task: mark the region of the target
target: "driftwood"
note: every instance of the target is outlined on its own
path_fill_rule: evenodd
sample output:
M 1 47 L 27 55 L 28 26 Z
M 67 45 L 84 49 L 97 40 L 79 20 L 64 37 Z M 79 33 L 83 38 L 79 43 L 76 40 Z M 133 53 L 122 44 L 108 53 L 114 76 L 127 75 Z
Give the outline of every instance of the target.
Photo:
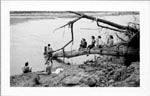
M 70 11 L 67 12 L 72 13 L 78 15 L 79 17 L 72 21 L 71 21 L 64 25 L 54 30 L 55 31 L 61 28 L 68 26 L 71 28 L 71 33 L 72 39 L 66 44 L 62 47 L 54 51 L 55 52 L 62 50 L 64 50 L 66 46 L 67 46 L 71 43 L 73 43 L 74 39 L 73 31 L 73 27 L 74 23 L 83 18 L 90 19 L 88 20 L 96 21 L 97 22 L 97 26 L 103 28 L 104 28 L 118 32 L 123 33 L 124 33 L 129 36 L 131 37 L 138 32 L 139 32 L 139 29 L 138 29 L 134 27 L 132 27 L 128 25 L 129 26 L 124 26 L 113 22 L 98 18 L 92 17 L 94 16 L 89 16 L 84 14 Z M 103 26 L 98 23 L 100 22 L 106 24 L 110 26 L 113 26 L 111 27 Z
M 94 50 L 94 48 L 90 50 L 90 52 L 86 49 L 79 51 L 81 50 L 75 50 L 63 52 L 64 51 L 55 53 L 53 55 L 54 58 L 62 57 L 66 58 L 70 58 L 83 55 L 94 54 L 104 55 L 119 56 L 123 56 L 128 55 L 126 56 L 133 55 L 137 55 L 138 57 L 139 52 L 138 54 L 139 50 L 137 49 L 138 50 L 134 50 L 131 48 L 126 49 L 124 45 L 124 47 L 119 49 L 115 48 L 110 48 L 112 47 L 108 48 L 99 48 L 101 49 L 95 48 Z
M 73 20 L 62 26 L 54 30 L 55 31 L 59 29 L 64 27 L 69 26 L 70 29 L 71 27 L 71 33 L 72 39 L 66 44 L 62 47 L 54 51 L 53 52 L 53 57 L 55 58 L 60 57 L 69 58 L 79 56 L 81 55 L 92 54 L 108 55 L 115 56 L 123 56 L 125 57 L 128 64 L 127 65 L 132 62 L 133 59 L 139 60 L 139 47 L 140 43 L 139 36 L 140 31 L 139 24 L 135 24 L 131 22 L 126 26 L 121 25 L 113 22 L 91 16 L 86 15 L 82 13 L 72 12 L 73 11 L 69 11 L 67 12 L 72 13 L 78 15 L 79 17 L 74 20 Z M 105 49 L 106 48 L 100 49 L 92 49 L 88 54 L 86 50 L 82 51 L 77 50 L 69 51 L 65 52 L 65 47 L 72 43 L 72 45 L 74 40 L 73 27 L 74 23 L 83 18 L 84 18 L 85 18 L 96 22 L 98 27 L 107 29 L 122 33 L 123 33 L 129 37 L 129 41 L 128 39 L 127 41 L 122 38 L 116 33 L 117 38 L 118 38 L 123 42 L 121 42 L 118 44 L 114 45 L 109 48 Z M 109 26 L 104 26 L 99 24 L 99 23 L 103 23 L 108 25 Z M 118 48 L 122 45 L 124 45 L 124 47 L 122 49 Z M 112 47 L 116 46 L 115 47 L 115 48 Z M 61 52 L 59 51 L 62 50 Z M 48 62 L 48 59 L 47 60 Z

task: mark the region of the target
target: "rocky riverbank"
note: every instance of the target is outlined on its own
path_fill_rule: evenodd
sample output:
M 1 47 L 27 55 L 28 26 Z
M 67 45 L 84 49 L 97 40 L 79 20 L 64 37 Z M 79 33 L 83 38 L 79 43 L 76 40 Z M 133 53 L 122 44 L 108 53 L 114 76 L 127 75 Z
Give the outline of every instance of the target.
M 57 68 L 54 69 L 52 74 L 51 75 L 47 75 L 42 72 L 35 72 L 24 74 L 12 76 L 10 78 L 10 85 L 13 87 L 111 87 L 139 87 L 140 85 L 139 63 L 140 62 L 132 62 L 130 66 L 127 67 L 122 64 L 116 63 L 114 63 L 110 60 L 104 60 L 101 58 L 96 58 L 96 59 L 84 62 L 84 64 L 78 65 L 65 65 L 60 68 L 61 67 Z M 62 71 L 56 72 L 59 69 L 63 69 Z

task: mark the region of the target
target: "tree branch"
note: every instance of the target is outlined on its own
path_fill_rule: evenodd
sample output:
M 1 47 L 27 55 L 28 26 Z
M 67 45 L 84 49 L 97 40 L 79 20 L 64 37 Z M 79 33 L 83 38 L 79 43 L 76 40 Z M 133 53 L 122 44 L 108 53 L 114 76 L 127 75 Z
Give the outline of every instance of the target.
M 132 32 L 136 33 L 137 31 L 137 29 L 133 28 L 134 27 L 120 25 L 113 22 L 108 21 L 103 19 L 97 18 L 83 14 L 84 13 L 80 13 L 69 11 L 67 12 L 72 13 L 78 15 L 79 17 L 72 21 L 71 21 L 64 25 L 54 30 L 55 31 L 61 28 L 68 26 L 71 28 L 71 33 L 72 39 L 66 44 L 61 48 L 54 51 L 52 52 L 55 52 L 61 50 L 65 50 L 63 49 L 71 43 L 73 43 L 74 39 L 73 30 L 73 24 L 79 20 L 83 18 L 89 19 L 97 22 L 97 26 L 108 29 L 123 33 L 127 33 L 125 34 L 129 35 L 127 34 L 131 35 L 130 32 Z M 100 25 L 99 22 L 109 25 L 113 27 L 116 27 L 114 28 L 113 28 L 105 26 Z M 117 35 L 117 37 L 123 41 L 125 41 L 126 43 L 126 41 L 122 39 L 122 38 Z
M 124 42 L 128 42 L 122 38 L 116 33 L 116 36 L 121 40 Z
M 119 29 L 126 30 L 130 29 L 134 31 L 137 31 L 133 28 L 128 26 L 124 26 L 113 22 L 108 21 L 103 19 L 97 18 L 83 14 L 75 12 L 69 11 L 67 12 L 72 13 L 73 13 L 77 15 L 82 16 L 82 18 L 90 19 L 91 20 L 101 22 L 108 25 L 115 27 Z M 128 27 L 129 27 L 129 28 L 128 29 Z
M 132 49 L 127 52 L 125 52 L 127 51 L 123 49 L 119 49 L 119 50 L 115 48 L 115 49 L 110 48 L 106 49 L 108 48 L 102 48 L 100 49 L 91 49 L 89 54 L 97 54 L 104 55 L 119 56 L 123 56 L 127 54 L 129 55 L 134 54 L 138 55 L 137 52 L 139 51 L 135 50 L 132 50 Z M 80 51 L 78 50 L 75 50 L 71 51 L 66 51 L 65 54 L 65 56 L 63 52 L 59 52 L 54 54 L 54 58 L 61 57 L 70 58 L 78 56 L 87 55 L 87 50 Z
M 66 24 L 60 27 L 55 29 L 54 32 L 57 30 L 67 26 L 69 26 L 73 23 L 74 23 L 82 18 L 82 17 L 83 16 L 79 17 L 76 19 L 72 21 L 70 21 Z
M 73 42 L 74 38 L 73 33 L 73 23 L 69 26 L 71 26 L 71 29 L 72 39 L 66 44 L 61 48 L 54 51 L 52 52 L 58 52 L 56 51 L 62 50 L 68 45 L 72 42 Z
M 113 28 L 105 26 L 100 25 L 97 20 L 97 26 L 103 28 L 109 29 L 112 30 L 123 33 L 124 33 L 128 31 L 125 31 Z

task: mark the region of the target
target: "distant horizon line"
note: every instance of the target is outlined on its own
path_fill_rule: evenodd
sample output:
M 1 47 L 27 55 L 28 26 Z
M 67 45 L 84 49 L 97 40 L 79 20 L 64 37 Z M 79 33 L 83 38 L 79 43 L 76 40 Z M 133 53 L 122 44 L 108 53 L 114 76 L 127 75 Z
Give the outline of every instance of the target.
M 139 14 L 139 11 L 76 11 L 74 12 L 85 13 L 128 13 Z M 10 14 L 17 13 L 70 13 L 67 11 L 10 11 Z M 71 14 L 72 14 L 72 13 L 71 12 Z
M 72 17 L 70 18 L 78 17 L 76 14 L 70 13 L 66 11 L 10 11 L 10 15 L 11 17 L 16 16 L 47 16 L 56 17 L 54 16 L 59 17 Z M 75 11 L 78 13 L 84 14 L 92 16 L 100 16 L 98 17 L 105 16 L 112 16 L 127 15 L 138 15 L 140 14 L 139 11 Z

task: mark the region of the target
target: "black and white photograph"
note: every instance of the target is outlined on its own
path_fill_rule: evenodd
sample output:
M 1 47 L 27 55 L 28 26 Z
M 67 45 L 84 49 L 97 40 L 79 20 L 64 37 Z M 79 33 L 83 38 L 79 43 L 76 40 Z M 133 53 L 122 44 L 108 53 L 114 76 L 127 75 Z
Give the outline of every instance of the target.
M 48 95 L 57 96 L 150 96 L 150 69 L 150 5 L 150 1 L 73 1 L 33 1 L 15 1 L 2 1 L 1 8 L 1 75 L 1 96 L 50 96 Z
M 10 76 L 10 86 L 13 87 L 140 87 L 140 17 L 140 12 L 136 11 L 10 11 Z

